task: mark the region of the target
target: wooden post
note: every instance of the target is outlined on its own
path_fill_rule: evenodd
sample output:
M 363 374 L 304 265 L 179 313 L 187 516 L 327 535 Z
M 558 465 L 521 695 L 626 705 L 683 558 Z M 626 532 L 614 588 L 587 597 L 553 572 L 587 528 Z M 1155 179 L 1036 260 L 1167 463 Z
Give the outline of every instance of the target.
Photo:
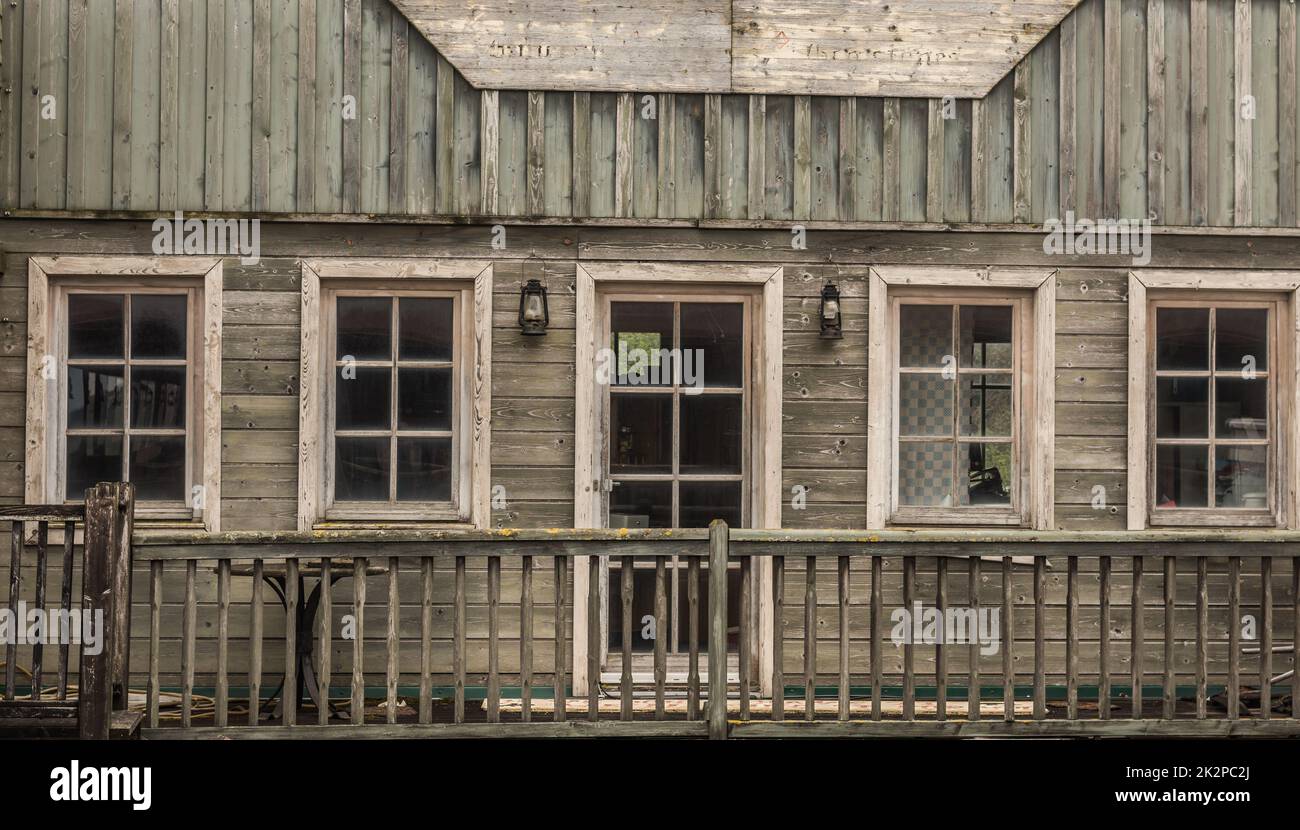
M 112 593 L 112 612 L 106 644 L 111 643 L 110 668 L 114 710 L 127 710 L 130 672 L 130 628 L 132 569 L 131 538 L 133 530 L 134 486 L 126 482 L 113 485 L 115 494 L 114 529 L 109 567 L 110 586 Z
M 78 711 L 79 738 L 107 740 L 110 735 L 113 690 L 111 668 L 111 652 L 112 632 L 108 630 L 112 613 L 112 581 L 110 569 L 113 560 L 114 534 L 117 527 L 118 493 L 114 484 L 100 483 L 87 490 L 84 532 L 84 567 L 82 585 L 82 609 L 98 627 L 103 646 L 95 655 L 83 648 L 81 659 Z
M 715 519 L 711 522 L 709 530 L 709 613 L 710 619 L 708 649 L 709 661 L 709 704 L 708 719 L 710 739 L 725 739 L 727 735 L 727 593 L 728 527 L 724 521 Z

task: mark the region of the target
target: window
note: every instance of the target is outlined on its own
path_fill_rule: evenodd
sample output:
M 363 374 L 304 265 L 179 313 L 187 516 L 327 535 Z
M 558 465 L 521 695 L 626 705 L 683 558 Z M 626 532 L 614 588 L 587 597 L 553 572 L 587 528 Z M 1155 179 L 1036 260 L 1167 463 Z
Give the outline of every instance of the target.
M 868 526 L 945 524 L 1051 527 L 1054 345 L 1054 276 L 1048 273 L 1014 270 L 920 269 L 873 269 L 870 287 L 868 490 Z
M 320 522 L 457 522 L 488 525 L 488 455 L 491 268 L 486 263 L 451 260 L 330 260 L 304 262 L 302 403 L 300 425 L 300 529 L 309 529 Z
M 86 489 L 101 481 L 129 481 L 135 485 L 138 515 L 144 520 L 201 521 L 207 530 L 219 530 L 220 479 L 219 468 L 220 339 L 220 260 L 197 257 L 113 258 L 34 258 L 29 262 L 30 376 L 29 392 L 28 502 L 78 502 Z

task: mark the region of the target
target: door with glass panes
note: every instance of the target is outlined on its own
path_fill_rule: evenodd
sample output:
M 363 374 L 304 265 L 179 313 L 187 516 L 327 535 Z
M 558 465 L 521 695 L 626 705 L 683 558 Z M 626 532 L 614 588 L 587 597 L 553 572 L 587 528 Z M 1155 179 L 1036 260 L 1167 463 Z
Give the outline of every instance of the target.
M 605 523 L 612 528 L 703 528 L 720 518 L 733 527 L 747 527 L 751 520 L 752 316 L 757 305 L 754 295 L 675 292 L 671 294 L 611 293 L 602 297 L 605 380 L 601 402 Z M 662 627 L 655 622 L 657 567 L 653 558 L 635 559 L 632 570 L 633 676 L 638 683 L 652 681 L 656 640 L 664 637 L 669 683 L 685 681 L 693 640 L 699 652 L 701 677 L 707 673 L 708 563 L 683 557 L 668 562 L 662 575 L 666 612 Z M 602 680 L 615 681 L 622 671 L 624 574 L 620 557 L 602 561 Z M 740 572 L 732 565 L 728 581 L 729 676 L 737 674 Z

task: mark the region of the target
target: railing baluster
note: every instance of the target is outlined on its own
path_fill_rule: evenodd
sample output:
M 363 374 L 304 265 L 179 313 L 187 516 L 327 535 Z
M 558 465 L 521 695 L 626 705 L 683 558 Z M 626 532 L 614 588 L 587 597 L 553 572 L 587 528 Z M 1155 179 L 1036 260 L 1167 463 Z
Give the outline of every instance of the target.
M 620 720 L 633 720 L 632 636 L 633 615 L 634 563 L 633 558 L 625 556 L 620 558 L 621 629 L 622 633 L 620 700 Z
M 499 555 L 489 555 L 487 559 L 488 605 L 488 626 L 489 630 L 488 645 L 489 655 L 487 699 L 487 719 L 489 723 L 499 723 L 500 711 L 500 637 L 499 626 L 500 604 L 500 573 L 501 561 Z
M 1144 604 L 1142 578 L 1144 571 L 1144 559 L 1140 556 L 1134 556 L 1132 560 L 1130 662 L 1131 674 L 1130 680 L 1131 694 L 1131 719 L 1139 719 L 1143 718 L 1143 688 Z
M 568 585 L 568 557 L 558 554 L 554 559 L 554 604 L 555 644 L 554 659 L 555 663 L 553 686 L 554 712 L 553 719 L 557 722 L 565 722 L 567 718 L 567 615 L 566 592 Z
M 710 740 L 725 739 L 727 735 L 728 612 L 727 607 L 729 531 L 724 521 L 716 519 L 709 524 L 709 581 L 708 590 L 709 610 L 708 633 L 709 674 L 708 689 L 708 732 Z
M 883 618 L 883 593 L 882 582 L 883 564 L 880 555 L 871 555 L 871 621 L 870 630 L 871 642 L 870 646 L 871 698 L 872 720 L 878 721 L 882 719 L 882 660 Z
M 1034 640 L 1034 657 L 1033 716 L 1036 720 L 1046 719 L 1046 685 L 1045 680 L 1047 671 L 1045 646 L 1046 558 L 1037 555 L 1034 559 Z
M 9 600 L 8 606 L 15 614 L 20 599 L 21 581 L 21 562 L 24 537 L 24 522 L 14 518 L 11 522 L 11 546 Z M 14 700 L 16 696 L 17 637 L 10 637 L 6 645 L 5 688 L 5 700 Z
M 388 572 L 388 606 L 386 640 L 387 663 L 386 670 L 386 722 L 394 725 L 397 721 L 397 696 L 400 673 L 399 659 L 400 655 L 399 626 L 400 619 L 399 562 L 398 557 L 390 557 Z
M 666 652 L 668 629 L 667 593 L 666 584 L 667 557 L 656 556 L 654 611 L 655 621 L 654 664 L 655 700 L 655 719 L 661 721 L 665 719 L 665 691 L 667 670 L 666 665 Z
M 1292 718 L 1300 719 L 1300 557 L 1291 559 L 1292 575 L 1293 629 L 1291 694 L 1291 712 Z
M 915 720 L 915 702 L 914 649 L 913 639 L 909 630 L 904 640 L 903 651 L 903 689 L 902 716 L 904 720 Z M 909 615 L 913 612 L 916 566 L 916 557 L 906 554 L 903 559 L 903 605 Z
M 62 566 L 61 597 L 60 606 L 66 617 L 70 613 L 72 606 L 72 591 L 76 526 L 74 521 L 66 521 L 64 525 L 64 546 Z M 58 700 L 67 700 L 68 668 L 70 656 L 70 637 L 68 642 L 61 639 L 59 647 L 58 684 Z
M 532 556 L 522 556 L 521 561 L 520 647 L 521 722 L 531 722 L 533 644 L 533 595 L 532 591 L 533 561 Z
M 251 592 L 250 626 L 249 703 L 249 726 L 258 726 L 260 721 L 261 699 L 260 691 L 261 687 L 263 640 L 263 594 L 264 562 L 260 558 L 253 562 L 252 593 Z
M 1079 592 L 1079 560 L 1077 556 L 1069 556 L 1067 560 L 1067 635 L 1066 652 L 1067 674 L 1067 717 L 1071 720 L 1078 719 L 1079 687 Z
M 968 687 L 968 721 L 978 721 L 981 716 L 980 658 L 981 660 L 979 637 L 971 637 L 968 649 L 969 670 Z M 974 618 L 978 621 L 980 614 L 981 558 L 973 556 L 968 559 L 968 582 L 969 604 L 974 613 Z
M 936 644 L 935 663 L 936 689 L 936 720 L 943 721 L 947 719 L 947 684 L 946 641 L 945 610 L 948 606 L 947 595 L 947 583 L 948 561 L 946 557 L 938 557 L 936 564 L 936 606 L 939 622 L 939 638 Z
M 739 693 L 739 716 L 742 721 L 748 721 L 750 717 L 750 700 L 752 661 L 751 639 L 753 635 L 752 616 L 754 612 L 753 598 L 752 557 L 747 555 L 741 558 L 740 566 L 741 572 L 740 621 L 738 667 Z
M 1271 677 L 1272 673 L 1273 621 L 1272 558 L 1264 555 L 1260 562 L 1261 594 L 1261 644 L 1259 669 L 1260 673 L 1260 718 L 1267 721 L 1271 716 Z
M 687 719 L 693 721 L 699 718 L 700 692 L 699 642 L 699 597 L 700 563 L 698 556 L 689 557 L 687 594 L 688 598 L 688 680 Z
M 464 723 L 466 702 L 466 629 L 467 625 L 466 614 L 466 556 L 455 556 L 454 592 L 453 649 L 454 694 L 454 723 Z
M 1164 656 L 1163 717 L 1167 719 L 1175 718 L 1176 698 L 1175 636 L 1176 632 L 1176 558 L 1167 555 L 1164 559 L 1164 601 L 1165 605 L 1164 624 Z
M 804 661 L 805 721 L 815 721 L 816 676 L 817 591 L 816 587 L 817 565 L 817 556 L 807 556 L 805 566 L 805 580 Z
M 1196 719 L 1205 719 L 1207 715 L 1208 677 L 1208 644 L 1209 636 L 1208 613 L 1208 558 L 1204 556 L 1197 556 L 1197 607 L 1196 640 L 1197 661 L 1196 676 Z
M 285 563 L 286 568 L 285 585 L 285 673 L 282 694 L 282 721 L 285 726 L 295 726 L 297 722 L 297 711 L 300 697 L 298 682 L 298 618 L 300 597 L 299 592 L 299 561 L 295 558 L 288 558 Z
M 48 522 L 43 520 L 37 523 L 37 562 L 35 578 L 35 608 L 44 611 L 46 603 L 46 567 L 48 540 Z M 38 639 L 32 645 L 32 669 L 31 700 L 41 700 L 41 694 L 43 667 L 43 639 Z
M 350 711 L 351 724 L 356 725 L 363 725 L 365 720 L 364 649 L 364 632 L 365 610 L 367 595 L 367 562 L 365 558 L 353 558 L 353 614 L 355 621 L 355 627 L 353 645 Z
M 594 722 L 599 720 L 600 675 L 602 645 L 600 641 L 600 606 L 599 586 L 601 575 L 601 562 L 599 556 L 588 556 L 589 575 L 588 582 L 588 643 L 587 666 L 588 720 Z
M 1111 558 L 1103 555 L 1099 562 L 1099 677 L 1098 696 L 1099 718 L 1103 720 L 1109 720 L 1111 703 L 1110 652 L 1110 627 Z
M 229 621 L 231 564 L 229 559 L 220 559 L 218 563 L 217 583 L 218 593 L 218 615 L 217 634 L 218 642 L 215 726 L 223 729 L 228 725 L 229 703 Z
M 150 642 L 149 675 L 147 694 L 147 715 L 149 728 L 159 727 L 160 711 L 160 640 L 162 612 L 162 560 L 155 560 L 150 563 Z M 62 675 L 59 686 L 63 687 Z
M 330 689 L 332 677 L 332 563 L 330 558 L 321 558 L 318 592 L 319 598 L 318 612 L 319 620 L 317 636 L 321 653 L 319 672 L 317 679 L 318 725 L 327 726 L 330 716 Z
M 784 721 L 784 644 L 783 639 L 784 627 L 784 588 L 785 560 L 783 555 L 774 555 L 772 568 L 773 574 L 773 614 L 774 626 L 772 648 L 772 692 L 771 721 Z
M 196 618 L 197 610 L 195 590 L 197 559 L 186 560 L 185 597 L 183 613 L 182 682 L 182 728 L 191 727 L 195 664 Z
M 421 559 L 421 675 L 419 697 L 419 724 L 432 724 L 432 641 L 433 619 L 434 567 L 433 557 L 426 556 Z
M 1240 627 L 1241 623 L 1240 604 L 1240 580 L 1241 562 L 1240 557 L 1229 557 L 1229 652 L 1227 693 L 1228 719 L 1235 720 L 1239 717 L 1240 697 Z
M 850 557 L 841 555 L 838 559 L 838 574 L 839 638 L 838 719 L 842 722 L 848 721 L 850 713 L 850 644 L 849 632 L 850 570 Z
M 1010 556 L 1002 558 L 1003 640 L 1003 692 L 1004 720 L 1010 722 L 1014 720 L 1014 655 L 1013 651 L 1014 637 L 1014 606 L 1013 561 Z

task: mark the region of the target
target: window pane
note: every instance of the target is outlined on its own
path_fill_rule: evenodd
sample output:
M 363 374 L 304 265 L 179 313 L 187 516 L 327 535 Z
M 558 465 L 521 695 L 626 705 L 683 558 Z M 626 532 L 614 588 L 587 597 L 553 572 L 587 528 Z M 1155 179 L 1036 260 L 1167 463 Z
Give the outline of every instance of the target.
M 611 472 L 618 473 L 662 474 L 672 472 L 672 399 L 670 395 L 614 394 L 611 398 L 611 434 L 610 438 Z
M 409 429 L 450 430 L 452 423 L 452 369 L 422 369 L 400 368 L 398 374 L 398 429 Z
M 124 332 L 124 295 L 86 294 L 71 294 L 68 298 L 68 359 L 85 358 L 100 359 L 119 358 L 124 356 L 123 336 Z
M 129 478 L 136 485 L 137 497 L 142 500 L 171 501 L 187 501 L 185 474 L 185 438 L 181 436 L 144 436 L 136 435 L 131 437 L 130 443 Z
M 336 430 L 361 429 L 389 429 L 391 423 L 389 414 L 390 404 L 391 370 L 387 368 L 345 368 L 341 369 L 336 385 L 337 409 L 336 420 Z
M 900 375 L 899 420 L 899 436 L 951 436 L 954 430 L 953 415 L 953 381 L 938 374 L 904 374 Z
M 741 482 L 684 482 L 679 483 L 680 491 L 679 526 L 686 528 L 705 528 L 714 519 L 721 519 L 731 527 L 743 527 L 741 511 Z
M 961 340 L 960 365 L 964 367 L 999 368 L 1011 368 L 1013 359 L 1012 344 L 1013 309 L 1009 306 L 962 306 L 960 310 L 960 336 Z
M 611 305 L 611 348 L 614 354 L 613 385 L 670 385 L 673 377 L 670 355 L 665 351 L 673 348 L 673 305 L 669 303 L 615 302 Z
M 679 471 L 684 474 L 737 474 L 741 472 L 742 439 L 742 396 L 738 394 L 712 394 L 708 395 L 682 395 L 681 400 L 681 426 Z
M 453 353 L 453 319 L 454 301 L 450 298 L 422 298 L 404 297 L 399 299 L 399 324 L 400 332 L 399 357 L 405 360 L 426 360 L 451 361 Z
M 451 500 L 451 456 L 452 442 L 450 438 L 432 438 L 410 439 L 402 438 L 397 441 L 397 500 L 402 501 L 422 501 L 445 502 Z
M 1007 374 L 964 374 L 960 376 L 961 391 L 960 398 L 961 408 L 960 426 L 962 435 L 975 436 L 1011 436 L 1012 420 L 1012 377 Z
M 714 387 L 740 387 L 744 385 L 744 352 L 743 305 L 739 303 L 682 303 L 681 308 L 681 339 L 683 368 L 682 384 L 695 386 L 702 385 Z
M 1268 401 L 1267 380 L 1263 378 L 1248 380 L 1235 377 L 1216 377 L 1216 436 L 1230 438 L 1254 438 L 1263 439 L 1268 437 Z
M 335 451 L 335 500 L 340 501 L 386 501 L 389 496 L 389 473 L 390 469 L 389 438 L 355 438 L 337 437 Z
M 907 368 L 935 368 L 944 366 L 944 357 L 955 356 L 952 341 L 952 306 L 928 305 L 903 305 L 900 309 L 900 336 L 899 366 Z
M 899 504 L 907 506 L 952 506 L 953 444 L 944 442 L 900 442 L 898 448 Z
M 122 436 L 68 436 L 66 440 L 67 463 L 66 468 L 66 498 L 75 501 L 83 499 L 85 490 L 99 482 L 110 481 L 120 481 L 123 475 L 122 458 Z
M 609 523 L 610 528 L 621 528 L 672 527 L 672 482 L 649 482 L 617 481 L 610 496 Z
M 131 350 L 132 358 L 159 359 L 182 359 L 186 358 L 187 297 L 183 295 L 133 295 L 131 300 L 132 316 Z
M 391 358 L 391 299 L 380 297 L 337 297 L 337 359 L 342 360 L 349 356 L 359 360 L 387 360 Z
M 1269 332 L 1268 318 L 1270 313 L 1265 309 L 1247 309 L 1221 308 L 1216 310 L 1216 368 L 1222 370 L 1240 370 L 1250 365 L 1248 358 L 1253 358 L 1254 368 L 1259 371 L 1267 371 L 1267 344 Z
M 1208 406 L 1209 378 L 1161 377 L 1156 379 L 1156 437 L 1179 438 L 1204 437 L 1208 435 Z
M 1209 310 L 1204 308 L 1166 308 L 1157 308 L 1156 317 L 1156 369 L 1161 370 L 1207 370 L 1209 363 Z
M 1208 448 L 1204 446 L 1180 446 L 1158 445 L 1156 456 L 1156 476 L 1155 499 L 1157 507 L 1171 508 L 1182 507 L 1207 507 L 1208 481 L 1207 472 Z
M 1218 446 L 1216 452 L 1215 495 L 1216 507 L 1255 509 L 1266 509 L 1268 505 L 1267 462 L 1267 447 L 1262 446 L 1240 447 L 1228 447 Z
M 133 428 L 185 428 L 186 389 L 186 367 L 151 367 L 133 366 L 131 374 L 131 388 L 132 406 L 131 423 Z
M 966 464 L 967 486 L 958 489 L 962 505 L 987 506 L 1009 506 L 1015 485 L 1012 444 L 996 443 L 958 443 L 958 464 Z
M 83 428 L 121 428 L 123 421 L 124 383 L 122 366 L 74 367 L 68 369 L 67 394 L 67 426 L 72 429 Z

